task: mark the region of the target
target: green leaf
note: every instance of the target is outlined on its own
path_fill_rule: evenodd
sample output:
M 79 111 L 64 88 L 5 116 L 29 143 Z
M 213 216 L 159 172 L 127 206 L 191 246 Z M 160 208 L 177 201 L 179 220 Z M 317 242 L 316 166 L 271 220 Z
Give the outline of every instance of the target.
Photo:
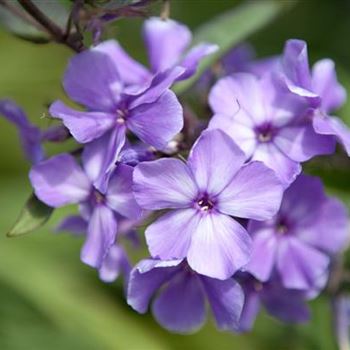
M 215 54 L 211 55 L 204 60 L 200 66 L 196 75 L 190 79 L 180 83 L 175 87 L 174 91 L 178 94 L 182 94 L 192 86 L 196 82 L 203 72 L 224 55 L 232 48 L 247 37 L 271 22 L 280 14 L 290 7 L 294 2 L 277 1 L 267 0 L 260 0 L 247 2 L 242 5 L 220 15 L 207 22 L 194 31 L 194 36 L 193 45 L 203 42 L 207 42 L 219 45 L 219 49 Z
M 11 230 L 7 234 L 8 237 L 14 237 L 26 234 L 40 227 L 46 223 L 50 217 L 53 211 L 53 208 L 48 206 L 42 202 L 38 200 L 34 193 L 28 200 L 25 206 L 22 210 L 15 224 Z

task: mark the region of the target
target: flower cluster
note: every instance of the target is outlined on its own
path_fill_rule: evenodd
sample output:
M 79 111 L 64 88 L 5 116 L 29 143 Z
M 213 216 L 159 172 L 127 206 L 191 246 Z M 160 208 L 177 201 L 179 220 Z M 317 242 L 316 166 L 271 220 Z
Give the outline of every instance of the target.
M 207 300 L 218 328 L 231 331 L 245 331 L 251 328 L 261 305 L 272 315 L 286 322 L 302 322 L 309 318 L 307 301 L 317 296 L 327 283 L 333 258 L 346 247 L 348 239 L 348 214 L 342 202 L 325 194 L 321 180 L 302 173 L 302 163 L 316 156 L 333 154 L 338 140 L 350 155 L 350 130 L 332 113 L 345 102 L 346 92 L 337 80 L 333 62 L 328 59 L 318 61 L 310 72 L 306 43 L 299 40 L 287 40 L 282 56 L 254 61 L 247 45 L 236 49 L 223 60 L 221 76 L 210 89 L 208 100 L 213 115 L 196 140 L 186 140 L 189 148 L 174 147 L 183 136 L 184 120 L 182 104 L 171 89 L 172 85 L 193 75 L 200 61 L 217 50 L 215 45 L 204 43 L 190 49 L 191 33 L 187 27 L 173 20 L 150 18 L 144 22 L 143 33 L 150 64 L 149 69 L 130 57 L 115 40 L 105 41 L 74 56 L 69 63 L 63 79 L 63 87 L 70 99 L 82 108 L 76 109 L 56 100 L 50 107 L 50 115 L 63 123 L 43 132 L 30 124 L 21 110 L 11 101 L 0 101 L 0 113 L 18 127 L 27 156 L 34 163 L 29 175 L 36 197 L 47 205 L 55 208 L 78 203 L 79 214 L 66 218 L 57 229 L 85 236 L 80 259 L 99 271 L 100 278 L 108 283 L 114 281 L 120 274 L 124 275 L 127 303 L 140 314 L 146 312 L 150 303 L 155 317 L 160 324 L 172 331 L 184 333 L 199 329 L 206 317 L 205 306 Z M 123 238 L 131 239 L 135 247 L 140 244 L 136 230 L 139 225 L 146 223 L 145 236 L 150 256 L 133 266 L 123 246 Z M 62 141 L 71 136 L 81 145 L 77 151 L 47 157 L 41 144 L 45 141 Z M 198 90 L 204 91 L 215 77 L 207 73 L 197 86 Z

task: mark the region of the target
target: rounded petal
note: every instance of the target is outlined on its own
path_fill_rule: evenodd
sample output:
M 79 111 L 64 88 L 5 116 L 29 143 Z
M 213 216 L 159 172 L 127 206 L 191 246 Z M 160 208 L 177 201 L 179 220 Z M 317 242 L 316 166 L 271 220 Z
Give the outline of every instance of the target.
M 204 294 L 199 281 L 198 277 L 185 272 L 186 273 L 180 273 L 171 280 L 156 299 L 153 304 L 152 309 L 154 315 L 157 321 L 166 329 L 174 332 L 183 333 L 192 333 L 199 329 L 203 324 L 206 319 Z
M 82 155 L 82 160 L 83 166 L 90 180 L 100 192 L 105 193 L 107 189 L 109 178 L 116 166 L 121 154 L 121 150 L 125 143 L 126 139 L 125 135 L 126 131 L 124 126 L 116 126 L 111 131 L 106 133 L 101 137 L 87 144 L 84 148 Z
M 171 211 L 162 216 L 158 219 L 146 229 L 145 234 L 149 250 L 152 256 L 164 260 L 186 258 L 192 236 L 198 226 L 200 219 L 196 209 L 181 209 L 179 210 Z
M 141 215 L 141 209 L 136 202 L 135 198 L 132 191 L 132 184 L 133 168 L 130 166 L 122 164 L 119 164 L 116 169 L 111 176 L 106 194 L 106 201 L 107 205 L 115 211 L 125 217 L 132 219 L 138 219 Z
M 255 125 L 266 121 L 269 116 L 267 117 L 264 102 L 264 92 L 258 78 L 249 73 L 237 73 L 218 81 L 211 91 L 209 97 L 209 103 L 214 112 L 217 113 L 229 116 L 233 116 L 242 109 L 245 112 L 249 120 L 255 124 Z
M 123 83 L 130 85 L 141 85 L 150 80 L 151 76 L 150 72 L 141 64 L 129 56 L 117 41 L 113 40 L 106 40 L 93 48 L 93 50 L 107 54 L 113 62 Z
M 116 116 L 112 113 L 96 112 L 78 111 L 66 106 L 62 101 L 56 101 L 50 106 L 49 113 L 55 118 L 61 119 L 63 123 L 69 130 L 75 139 L 80 143 L 87 143 L 100 137 L 115 125 Z
M 297 162 L 304 162 L 317 155 L 333 154 L 335 150 L 335 140 L 329 137 L 317 134 L 314 130 L 313 126 L 311 125 L 297 126 L 293 126 L 281 128 L 277 135 L 274 138 L 274 143 L 284 154 L 288 155 L 288 157 Z
M 181 56 L 190 43 L 192 35 L 188 27 L 173 20 L 169 19 L 165 20 L 156 17 L 152 17 L 144 22 L 143 34 L 149 57 L 150 64 L 153 72 L 163 71 L 175 65 L 179 60 Z
M 230 138 L 230 137 L 219 129 L 204 131 L 194 145 L 188 158 L 188 164 L 192 171 L 196 180 L 198 186 L 200 190 L 209 194 L 210 195 L 217 195 L 228 185 L 234 176 L 241 167 L 245 161 L 245 156 L 243 152 Z
M 99 269 L 101 266 L 111 247 L 115 242 L 117 230 L 117 221 L 113 211 L 104 205 L 97 205 L 94 210 L 90 219 L 89 222 L 86 240 L 81 251 L 81 260 L 86 264 Z
M 225 214 L 242 218 L 246 218 L 258 220 L 265 220 L 270 218 L 277 213 L 281 203 L 283 192 L 283 187 L 273 171 L 260 162 L 251 162 L 246 165 L 239 171 L 226 188 L 222 191 L 218 197 L 217 209 L 221 212 Z
M 335 198 L 329 198 L 322 203 L 323 205 L 317 213 L 317 218 L 307 225 L 299 226 L 297 234 L 299 238 L 305 242 L 326 252 L 332 254 L 345 250 L 348 245 L 350 240 L 349 225 L 349 219 L 348 212 L 344 204 Z
M 314 91 L 322 98 L 321 107 L 327 114 L 341 107 L 345 103 L 346 99 L 346 91 L 342 85 L 337 81 L 337 77 L 335 69 L 335 65 L 333 61 L 329 59 L 322 59 L 314 64 L 312 71 L 312 83 Z
M 202 217 L 196 229 L 192 234 L 192 238 L 187 257 L 188 262 L 191 268 L 202 275 L 223 280 L 231 277 L 234 273 L 248 262 L 251 252 L 251 240 L 245 229 L 237 222 L 228 216 L 217 213 L 205 213 Z M 210 258 L 210 263 L 207 262 Z
M 248 289 L 250 290 L 245 290 L 244 299 L 244 304 L 241 316 L 239 323 L 239 331 L 242 332 L 247 332 L 251 330 L 257 317 L 261 307 L 261 305 L 259 293 L 252 289 L 252 290 Z
M 253 127 L 247 118 L 246 114 L 242 110 L 233 117 L 220 114 L 215 114 L 211 119 L 209 123 L 208 129 L 219 129 L 229 135 L 232 139 L 242 150 L 245 154 L 247 159 L 251 158 L 256 148 L 257 143 L 257 139 Z
M 220 280 L 202 276 L 201 278 L 213 313 L 219 330 L 237 331 L 239 327 L 239 323 L 244 303 L 244 296 L 242 288 L 240 286 L 233 278 L 225 280 Z
M 265 282 L 269 280 L 271 276 L 273 269 L 275 266 L 275 259 L 277 251 L 277 246 L 278 242 L 275 236 L 275 232 L 270 228 L 262 228 L 259 230 L 255 230 L 253 234 L 252 240 L 253 240 L 251 257 L 248 264 L 244 267 L 244 271 L 247 271 L 260 281 Z M 252 222 L 248 227 L 248 232 L 251 233 L 250 228 L 252 226 Z
M 277 254 L 277 267 L 282 283 L 285 288 L 306 290 L 314 287 L 317 281 L 325 272 L 329 265 L 330 260 L 329 257 L 295 238 L 289 237 L 280 241 L 279 248 Z
M 113 91 L 115 86 L 121 84 L 118 72 L 110 57 L 104 53 L 91 49 L 93 50 L 87 50 L 78 54 L 72 58 L 64 75 L 63 84 L 65 90 L 72 100 L 92 110 L 99 111 L 106 111 L 113 112 L 116 108 L 116 102 L 119 95 L 117 91 Z
M 300 173 L 302 169 L 300 163 L 295 161 L 290 158 L 272 143 L 269 143 L 260 143 L 257 148 L 252 158 L 253 161 L 259 161 L 263 162 L 266 166 L 273 170 L 281 182 L 286 189 L 296 178 Z
M 182 260 L 178 260 L 162 262 L 158 260 L 146 259 L 138 263 L 130 273 L 127 297 L 127 303 L 135 310 L 140 313 L 144 313 L 148 310 L 148 305 L 153 295 L 162 285 L 164 283 L 173 277 L 179 270 L 178 266 Z
M 153 146 L 158 149 L 163 149 L 167 144 L 170 141 L 183 129 L 183 110 L 176 96 L 172 91 L 168 90 L 161 95 L 158 100 L 148 104 L 143 104 L 133 109 L 127 119 L 126 123 L 127 127 L 141 139 L 141 141 Z
M 68 154 L 61 154 L 39 163 L 32 168 L 29 175 L 32 186 L 37 197 L 46 204 L 53 207 L 61 207 L 70 204 L 75 204 L 87 200 L 90 194 L 91 186 L 90 181 L 74 159 L 74 157 Z
M 135 168 L 133 176 L 134 187 L 133 187 L 136 200 L 141 207 L 147 209 L 156 210 L 168 208 L 185 208 L 191 206 L 194 199 L 196 199 L 198 191 L 191 173 L 186 164 L 179 160 L 175 159 L 158 159 L 160 160 L 139 163 Z

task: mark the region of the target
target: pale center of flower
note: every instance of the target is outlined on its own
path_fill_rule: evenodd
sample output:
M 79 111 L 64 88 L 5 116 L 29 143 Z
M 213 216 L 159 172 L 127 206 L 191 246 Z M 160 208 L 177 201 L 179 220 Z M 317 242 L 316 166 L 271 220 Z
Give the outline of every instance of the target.
M 116 121 L 118 125 L 119 124 L 124 124 L 126 120 L 127 113 L 126 110 L 121 109 L 117 109 L 116 113 L 117 117 Z
M 212 200 L 206 195 L 203 195 L 197 202 L 197 204 L 200 210 L 203 211 L 207 211 L 211 210 L 214 206 L 214 204 Z
M 258 141 L 262 143 L 270 142 L 273 138 L 275 134 L 275 128 L 269 123 L 265 123 L 255 128 L 255 130 L 256 136 Z
M 93 200 L 95 204 L 99 204 L 104 203 L 105 199 L 105 196 L 100 192 L 96 189 L 94 189 L 92 194 Z
M 276 226 L 276 230 L 277 234 L 282 235 L 287 234 L 290 230 L 290 226 L 287 221 L 286 218 L 281 218 L 277 221 Z

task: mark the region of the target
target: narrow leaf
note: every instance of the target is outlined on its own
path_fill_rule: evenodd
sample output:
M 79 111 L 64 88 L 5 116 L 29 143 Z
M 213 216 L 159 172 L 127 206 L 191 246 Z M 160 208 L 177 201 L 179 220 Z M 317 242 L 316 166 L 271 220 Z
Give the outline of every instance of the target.
M 53 212 L 53 208 L 48 206 L 39 200 L 37 198 L 33 193 L 26 203 L 19 216 L 15 224 L 11 230 L 7 234 L 8 237 L 14 237 L 26 234 L 31 232 L 45 224 L 48 220 Z
M 205 70 L 224 55 L 232 48 L 250 35 L 259 30 L 274 20 L 277 16 L 290 7 L 295 2 L 291 2 L 267 0 L 261 0 L 257 1 L 250 1 L 243 4 L 210 20 L 195 30 L 194 35 L 193 45 L 203 42 L 207 42 L 219 45 L 219 49 L 215 54 L 211 55 L 204 60 L 200 66 L 196 75 L 192 78 L 178 84 L 174 89 L 177 94 L 182 94 L 194 84 Z

